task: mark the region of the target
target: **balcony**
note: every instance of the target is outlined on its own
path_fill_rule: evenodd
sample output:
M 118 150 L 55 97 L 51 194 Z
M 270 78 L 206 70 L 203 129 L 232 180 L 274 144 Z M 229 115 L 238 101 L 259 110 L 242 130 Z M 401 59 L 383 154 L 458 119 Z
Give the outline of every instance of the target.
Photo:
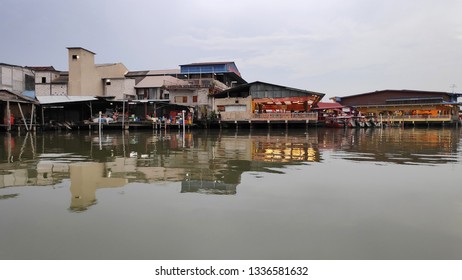
M 448 121 L 448 122 L 457 120 L 457 118 L 455 118 L 451 115 L 403 115 L 401 116 L 383 116 L 382 119 L 385 122 L 444 122 Z
M 279 113 L 252 113 L 246 112 L 240 111 L 242 112 L 221 112 L 220 115 L 221 121 L 228 122 L 290 122 L 317 122 L 318 118 L 318 112 L 294 113 L 289 112 Z
M 296 113 L 286 112 L 282 112 L 280 113 L 252 113 L 250 119 L 253 121 L 260 121 L 264 120 L 275 121 L 316 121 L 318 120 L 318 113 L 316 112 Z

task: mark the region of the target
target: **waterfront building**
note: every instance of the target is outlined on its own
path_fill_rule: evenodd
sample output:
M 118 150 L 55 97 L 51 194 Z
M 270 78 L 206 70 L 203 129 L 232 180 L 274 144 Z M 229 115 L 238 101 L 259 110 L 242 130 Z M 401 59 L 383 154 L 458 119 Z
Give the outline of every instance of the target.
M 111 101 L 119 100 L 121 105 L 122 100 L 131 96 L 134 98 L 135 94 L 134 86 L 136 80 L 124 77 L 128 70 L 122 63 L 117 63 L 95 64 L 95 53 L 86 49 L 79 47 L 68 47 L 68 58 L 69 72 L 64 72 L 56 71 L 53 66 L 45 67 L 28 67 L 35 72 L 35 83 L 37 90 L 37 98 L 41 105 L 41 112 L 40 117 L 42 126 L 64 127 L 69 128 L 84 121 L 93 119 L 100 111 L 104 114 L 107 112 L 113 112 L 115 107 L 117 107 L 117 103 Z
M 30 68 L 10 64 L 0 63 L 0 89 L 6 90 L 13 93 L 18 94 L 23 94 L 32 97 L 35 95 L 35 88 L 34 73 Z
M 407 125 L 439 123 L 437 124 L 456 123 L 459 121 L 459 104 L 457 100 L 462 94 L 431 91 L 405 90 L 383 90 L 342 97 L 335 97 L 334 100 L 344 106 L 352 107 L 361 115 L 375 118 L 377 121 L 389 124 Z
M 179 113 L 182 106 L 189 112 L 193 114 L 195 119 L 202 120 L 209 118 L 213 109 L 213 100 L 212 95 L 227 89 L 233 86 L 241 85 L 246 83 L 234 62 L 200 62 L 202 63 L 181 64 L 179 69 L 140 71 L 129 72 L 126 76 L 135 79 L 137 100 L 141 100 L 151 103 L 154 108 L 166 107 L 166 103 L 177 105 L 176 109 L 172 109 L 171 115 Z
M 170 69 L 168 70 L 135 71 L 127 73 L 126 77 L 134 78 L 136 82 L 135 86 L 136 94 L 136 98 L 130 101 L 133 104 L 137 104 L 137 113 L 144 117 L 148 115 L 157 118 L 168 117 L 173 119 L 184 110 L 190 113 L 189 108 L 193 106 L 182 99 L 177 102 L 176 96 L 190 95 L 193 92 L 187 87 L 188 83 L 176 77 L 180 73 L 180 69 Z M 168 86 L 176 86 L 176 90 L 168 90 Z
M 33 118 L 36 102 L 34 98 L 35 94 L 34 73 L 32 70 L 25 67 L 15 65 L 0 63 L 0 127 L 2 127 L 9 131 L 14 125 L 22 123 L 27 124 L 27 129 L 32 128 L 31 122 Z
M 20 125 L 24 125 L 25 130 L 29 130 L 33 129 L 33 123 L 35 123 L 35 109 L 38 102 L 34 99 L 30 97 L 4 89 L 0 89 L 0 126 L 1 130 L 5 130 L 10 131 L 12 127 Z
M 127 79 L 125 75 L 129 70 L 121 63 L 96 64 L 94 59 L 95 53 L 80 47 L 68 47 L 68 54 L 69 75 L 68 96 L 82 96 L 105 97 L 111 97 L 122 100 L 126 95 L 134 96 L 135 92 L 134 87 L 135 81 L 131 79 Z
M 313 111 L 317 111 L 320 119 L 323 118 L 331 116 L 336 116 L 347 115 L 351 113 L 351 108 L 343 105 L 337 102 L 318 102 L 312 109 Z
M 219 93 L 213 94 L 214 100 L 214 109 L 220 123 L 246 123 L 250 124 L 255 123 L 306 123 L 317 123 L 318 117 L 318 113 L 311 110 L 322 98 L 325 94 L 257 81 L 234 87 Z
M 22 94 L 35 98 L 40 102 L 41 108 L 37 114 L 38 121 L 42 126 L 63 127 L 67 128 L 88 121 L 94 120 L 99 112 L 111 118 L 115 112 L 123 113 L 138 121 L 149 121 L 163 117 L 173 121 L 178 121 L 178 117 L 184 110 L 189 120 L 195 119 L 204 120 L 210 118 L 212 109 L 212 94 L 220 92 L 231 87 L 246 83 L 234 62 L 215 62 L 195 63 L 180 65 L 180 69 L 139 71 L 130 71 L 121 63 L 95 64 L 95 53 L 82 47 L 68 47 L 68 61 L 69 71 L 64 72 L 56 70 L 53 66 L 32 66 L 26 67 L 4 64 L 0 64 L 2 76 L 0 80 L 1 88 L 15 93 Z
M 67 87 L 69 74 L 66 72 L 56 70 L 53 66 L 28 66 L 27 68 L 33 71 L 35 79 L 35 96 L 68 96 Z
M 318 113 L 318 118 L 319 124 L 328 127 L 339 127 L 352 126 L 356 121 L 352 121 L 353 111 L 350 107 L 344 106 L 337 102 L 318 102 L 312 110 Z

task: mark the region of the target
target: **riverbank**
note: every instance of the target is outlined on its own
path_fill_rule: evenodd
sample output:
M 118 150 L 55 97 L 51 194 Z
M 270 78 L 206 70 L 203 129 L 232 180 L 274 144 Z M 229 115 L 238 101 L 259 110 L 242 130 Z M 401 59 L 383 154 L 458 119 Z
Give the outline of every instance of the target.
M 433 120 L 421 121 L 413 121 L 399 120 L 373 123 L 365 125 L 350 125 L 347 123 L 340 123 L 333 125 L 325 121 L 291 120 L 253 120 L 227 121 L 216 120 L 212 121 L 200 121 L 189 124 L 185 124 L 185 129 L 189 130 L 194 129 L 274 129 L 289 129 L 293 128 L 295 129 L 315 127 L 342 128 L 354 129 L 373 128 L 400 127 L 457 127 L 462 125 L 462 121 L 457 121 L 453 122 Z M 54 122 L 43 125 L 33 124 L 32 125 L 18 124 L 11 125 L 10 131 L 54 131 L 91 130 L 99 130 L 100 124 L 93 122 L 69 123 L 71 122 Z M 183 130 L 183 125 L 179 123 L 169 123 L 146 121 L 140 121 L 136 122 L 129 122 L 123 123 L 121 122 L 101 123 L 101 129 L 108 130 Z M 8 126 L 4 125 L 0 125 L 0 131 L 8 131 Z

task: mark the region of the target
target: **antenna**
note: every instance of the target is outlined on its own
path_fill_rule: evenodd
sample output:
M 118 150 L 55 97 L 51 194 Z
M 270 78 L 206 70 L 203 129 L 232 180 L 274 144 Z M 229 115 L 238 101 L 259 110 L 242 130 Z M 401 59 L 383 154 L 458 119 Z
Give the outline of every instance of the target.
M 457 88 L 457 85 L 456 84 L 452 84 L 450 87 L 452 88 L 452 93 L 455 93 L 455 88 Z

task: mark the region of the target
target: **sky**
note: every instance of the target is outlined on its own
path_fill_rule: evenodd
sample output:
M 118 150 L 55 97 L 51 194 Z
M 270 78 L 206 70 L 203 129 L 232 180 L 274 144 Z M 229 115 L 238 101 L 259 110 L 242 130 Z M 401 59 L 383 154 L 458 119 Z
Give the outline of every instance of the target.
M 95 63 L 122 62 L 130 71 L 180 68 L 181 64 L 215 61 L 234 61 L 246 82 L 260 81 L 324 93 L 327 97 L 351 95 L 386 89 L 403 89 L 462 92 L 462 0 L 285 0 L 278 1 L 248 0 L 176 0 L 162 1 L 140 0 L 83 0 L 75 1 L 53 0 L 0 0 L 0 62 L 23 66 L 54 66 L 57 70 L 68 71 L 66 47 L 83 47 L 96 53 Z

